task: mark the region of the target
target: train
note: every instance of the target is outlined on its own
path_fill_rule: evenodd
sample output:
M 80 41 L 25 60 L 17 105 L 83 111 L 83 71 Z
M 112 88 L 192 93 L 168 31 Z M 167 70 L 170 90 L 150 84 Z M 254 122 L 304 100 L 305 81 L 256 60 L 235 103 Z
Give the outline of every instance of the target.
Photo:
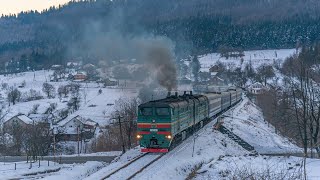
M 190 135 L 201 128 L 206 124 L 242 100 L 242 89 L 238 88 L 229 88 L 223 92 L 208 92 L 200 94 L 195 94 L 191 91 L 184 91 L 183 95 L 179 95 L 176 91 L 173 95 L 169 91 L 166 98 L 147 102 L 138 106 L 137 131 L 137 139 L 141 147 L 142 147 L 141 152 L 161 153 L 165 153 L 176 146 L 180 142 L 184 140 Z

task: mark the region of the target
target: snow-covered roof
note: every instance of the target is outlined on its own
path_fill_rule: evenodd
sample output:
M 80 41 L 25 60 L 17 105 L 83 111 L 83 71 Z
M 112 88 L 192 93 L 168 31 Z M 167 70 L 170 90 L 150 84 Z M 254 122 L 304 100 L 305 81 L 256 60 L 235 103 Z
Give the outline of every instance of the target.
M 217 75 L 219 73 L 217 72 L 211 72 L 210 75 L 213 76 Z
M 257 88 L 262 89 L 260 88 L 265 88 L 267 87 L 262 84 L 263 83 L 258 82 L 256 82 L 248 86 L 248 88 Z
M 91 126 L 95 126 L 99 123 L 93 121 L 89 119 L 84 122 L 83 123 L 83 124 Z
M 58 126 L 63 126 L 70 121 L 75 118 L 80 117 L 79 115 L 71 115 L 67 117 L 58 123 Z
M 55 68 L 62 67 L 62 65 L 53 65 L 50 67 Z
M 52 118 L 52 115 L 50 114 L 30 114 L 28 117 L 33 120 L 37 122 L 38 122 L 49 119 L 50 118 Z
M 69 116 L 63 120 L 58 123 L 59 126 L 64 126 L 64 125 L 72 120 L 76 120 L 75 119 L 79 121 L 83 124 L 89 125 L 92 126 L 96 126 L 98 123 L 90 119 L 85 118 L 79 115 L 71 115 L 73 116 Z
M 33 120 L 28 117 L 25 115 L 20 115 L 18 116 L 16 117 L 25 123 L 28 124 L 33 124 Z
M 88 74 L 84 71 L 78 71 L 76 75 L 86 75 Z
M 77 66 L 81 63 L 73 62 L 67 62 L 67 66 L 71 66 L 72 65 Z

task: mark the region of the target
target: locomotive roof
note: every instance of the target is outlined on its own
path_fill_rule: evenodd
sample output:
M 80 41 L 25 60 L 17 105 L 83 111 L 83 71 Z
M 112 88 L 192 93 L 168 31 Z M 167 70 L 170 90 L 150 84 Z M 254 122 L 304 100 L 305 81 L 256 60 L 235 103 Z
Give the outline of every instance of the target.
M 158 107 L 175 107 L 180 106 L 184 104 L 188 104 L 188 101 L 191 99 L 198 99 L 206 96 L 195 94 L 197 95 L 190 95 L 176 96 L 172 96 L 162 99 L 151 101 L 144 103 L 138 106 L 141 107 L 151 107 L 149 106 Z

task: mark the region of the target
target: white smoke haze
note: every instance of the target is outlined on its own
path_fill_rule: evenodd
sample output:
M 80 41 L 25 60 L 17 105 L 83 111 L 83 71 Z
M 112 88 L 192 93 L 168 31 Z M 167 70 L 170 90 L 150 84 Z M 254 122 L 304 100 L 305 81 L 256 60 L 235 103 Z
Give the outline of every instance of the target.
M 168 38 L 160 36 L 155 36 L 145 33 L 137 35 L 133 34 L 128 35 L 123 33 L 119 28 L 121 23 L 117 22 L 117 28 L 110 26 L 106 29 L 101 22 L 94 22 L 86 27 L 83 36 L 79 39 L 77 43 L 71 45 L 69 49 L 69 54 L 73 57 L 79 56 L 84 57 L 92 57 L 109 62 L 124 59 L 130 60 L 131 59 L 136 59 L 137 63 L 144 64 L 154 76 L 159 85 L 166 88 L 168 91 L 175 90 L 177 86 L 177 73 L 176 66 L 174 62 L 175 56 L 173 49 L 174 49 L 174 43 Z

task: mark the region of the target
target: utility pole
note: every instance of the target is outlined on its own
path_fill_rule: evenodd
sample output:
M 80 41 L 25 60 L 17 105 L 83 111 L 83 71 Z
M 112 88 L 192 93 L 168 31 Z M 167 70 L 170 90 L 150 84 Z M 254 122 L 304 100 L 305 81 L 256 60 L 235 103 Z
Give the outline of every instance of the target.
M 194 140 L 193 138 L 193 144 L 192 157 L 194 156 L 195 142 L 196 139 L 195 134 L 195 117 L 194 115 L 193 129 L 193 136 Z
M 55 150 L 55 132 L 53 127 L 53 149 L 54 163 L 55 161 L 55 153 L 56 155 Z
M 78 157 L 80 153 L 79 148 L 79 126 L 77 126 L 77 145 Z
M 121 119 L 120 114 L 118 114 L 118 120 L 120 131 L 121 138 L 122 144 L 122 153 L 125 153 L 125 149 L 124 140 L 122 132 Z

